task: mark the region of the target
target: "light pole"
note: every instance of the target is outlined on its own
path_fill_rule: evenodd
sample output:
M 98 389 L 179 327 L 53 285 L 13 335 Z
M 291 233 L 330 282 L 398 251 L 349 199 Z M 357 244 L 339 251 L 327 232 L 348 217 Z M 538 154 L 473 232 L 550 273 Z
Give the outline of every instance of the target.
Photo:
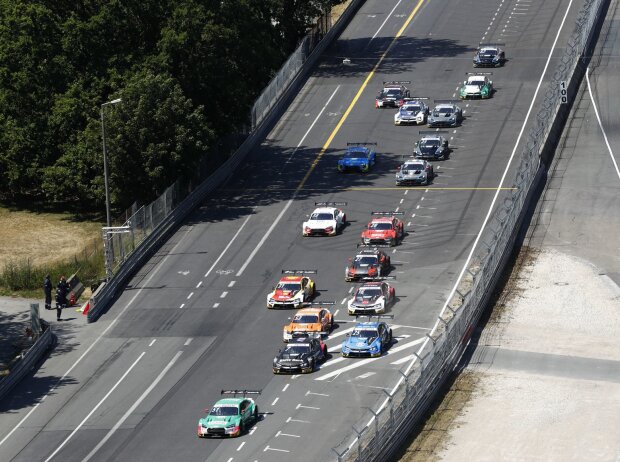
M 109 193 L 108 170 L 107 160 L 106 143 L 105 133 L 104 114 L 104 106 L 120 103 L 123 99 L 119 98 L 102 104 L 100 113 L 101 119 L 102 139 L 103 151 L 104 173 L 105 200 L 106 202 L 106 219 L 107 227 L 111 226 L 110 206 Z

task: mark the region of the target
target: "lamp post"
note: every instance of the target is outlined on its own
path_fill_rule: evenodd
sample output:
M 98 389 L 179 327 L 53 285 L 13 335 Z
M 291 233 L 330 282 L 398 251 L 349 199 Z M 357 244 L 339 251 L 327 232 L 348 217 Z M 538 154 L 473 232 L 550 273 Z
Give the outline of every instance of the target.
M 106 141 L 105 134 L 104 111 L 105 106 L 119 103 L 123 100 L 119 98 L 108 102 L 101 104 L 101 109 L 100 113 L 101 119 L 102 139 L 103 151 L 104 173 L 105 200 L 106 202 L 106 220 L 107 228 L 111 226 L 110 206 L 109 193 L 108 170 L 107 160 Z

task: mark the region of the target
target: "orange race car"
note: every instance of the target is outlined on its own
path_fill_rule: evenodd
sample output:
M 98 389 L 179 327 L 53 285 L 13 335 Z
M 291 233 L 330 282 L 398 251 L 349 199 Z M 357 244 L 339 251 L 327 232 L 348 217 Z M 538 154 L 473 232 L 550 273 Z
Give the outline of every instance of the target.
M 401 219 L 397 218 L 398 215 L 403 215 L 403 212 L 372 212 L 373 218 L 361 235 L 362 244 L 367 245 L 378 245 L 395 246 L 404 238 L 404 225 Z
M 320 337 L 329 333 L 333 328 L 333 320 L 332 313 L 327 309 L 320 306 L 315 307 L 305 308 L 298 311 L 288 325 L 284 326 L 283 333 L 283 340 L 287 342 L 298 336 L 308 336 L 308 335 Z M 325 305 L 325 302 L 320 305 Z

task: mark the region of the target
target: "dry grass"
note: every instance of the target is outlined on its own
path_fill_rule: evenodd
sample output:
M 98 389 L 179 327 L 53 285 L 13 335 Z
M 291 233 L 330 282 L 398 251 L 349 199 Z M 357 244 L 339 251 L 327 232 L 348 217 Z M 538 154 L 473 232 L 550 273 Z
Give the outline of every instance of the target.
M 459 417 L 461 416 L 476 390 L 480 379 L 480 373 L 467 371 L 460 374 L 452 385 L 450 389 L 442 399 L 438 407 L 428 419 L 411 445 L 400 455 L 399 462 L 433 462 L 439 460 L 439 455 L 449 442 L 449 432 L 458 422 Z
M 90 248 L 94 246 L 94 240 L 98 239 L 97 245 L 101 246 L 101 223 L 74 221 L 69 214 L 39 213 L 24 211 L 15 211 L 0 207 L 0 269 L 9 261 L 17 262 L 29 259 L 35 266 L 72 258 L 78 253 L 82 253 L 85 248 Z
M 335 5 L 332 9 L 332 20 L 334 24 L 351 2 L 351 0 L 347 0 L 339 5 Z

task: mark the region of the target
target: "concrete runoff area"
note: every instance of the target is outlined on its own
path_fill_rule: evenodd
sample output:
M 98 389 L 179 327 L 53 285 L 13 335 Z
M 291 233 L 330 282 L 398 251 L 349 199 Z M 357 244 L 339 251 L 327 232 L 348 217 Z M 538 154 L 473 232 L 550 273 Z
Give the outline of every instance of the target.
M 616 91 L 619 78 L 613 57 L 619 55 L 620 9 L 616 0 L 611 3 L 590 67 L 589 83 L 584 79 L 560 143 L 545 189 L 540 199 L 515 267 L 485 326 L 473 343 L 478 342 L 463 369 L 409 448 L 401 454 L 401 462 L 436 460 L 449 461 L 478 461 L 516 460 L 523 461 L 616 461 L 620 460 L 620 348 L 617 340 L 620 324 L 620 237 L 620 178 L 615 167 L 620 149 L 620 131 L 615 123 L 619 97 Z M 594 105 L 598 108 L 602 124 L 597 121 Z M 609 141 L 609 150 L 604 142 L 603 129 Z

